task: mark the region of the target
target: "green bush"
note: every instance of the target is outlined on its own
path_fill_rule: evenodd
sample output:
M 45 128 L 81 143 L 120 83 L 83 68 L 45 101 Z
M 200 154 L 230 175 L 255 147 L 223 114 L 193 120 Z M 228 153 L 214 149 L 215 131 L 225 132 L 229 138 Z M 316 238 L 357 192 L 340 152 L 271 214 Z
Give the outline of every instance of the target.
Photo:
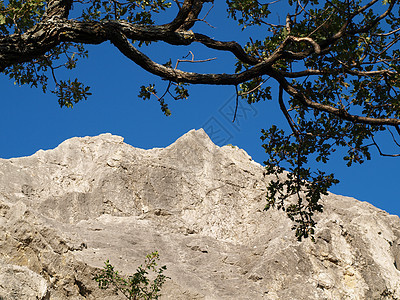
M 159 259 L 159 255 L 157 251 L 147 255 L 145 261 L 144 265 L 140 265 L 135 273 L 127 277 L 121 276 L 118 271 L 115 271 L 113 266 L 109 263 L 109 259 L 105 263 L 105 267 L 100 271 L 101 272 L 92 279 L 99 283 L 98 284 L 100 289 L 105 289 L 112 287 L 118 293 L 123 295 L 127 298 L 131 300 L 146 299 L 144 300 L 153 299 L 158 299 L 160 295 L 160 291 L 162 286 L 168 277 L 162 273 L 167 269 L 165 265 L 157 268 L 157 262 Z M 147 277 L 150 271 L 156 274 L 156 278 L 152 281 Z

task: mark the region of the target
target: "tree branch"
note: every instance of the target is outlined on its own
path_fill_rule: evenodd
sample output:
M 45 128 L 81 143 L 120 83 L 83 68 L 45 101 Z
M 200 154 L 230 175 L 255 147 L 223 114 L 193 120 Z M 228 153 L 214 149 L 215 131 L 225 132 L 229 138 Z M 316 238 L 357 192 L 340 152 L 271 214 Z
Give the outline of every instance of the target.
M 123 33 L 116 31 L 112 36 L 111 41 L 125 56 L 147 71 L 162 78 L 176 82 L 180 82 L 213 85 L 237 85 L 258 76 L 265 75 L 270 71 L 272 63 L 270 61 L 266 62 L 261 62 L 250 69 L 237 74 L 202 74 L 190 72 L 186 72 L 176 69 L 166 67 L 153 61 L 147 56 L 134 47 Z
M 260 60 L 247 54 L 239 44 L 235 42 L 223 42 L 212 39 L 205 35 L 193 33 L 192 31 L 170 31 L 168 26 L 164 25 L 160 26 L 132 24 L 124 20 L 100 22 L 85 22 L 73 20 L 52 19 L 40 23 L 30 30 L 21 35 L 14 34 L 9 36 L 0 37 L 0 72 L 13 64 L 26 62 L 39 57 L 58 45 L 63 42 L 72 42 L 88 44 L 99 44 L 109 40 L 116 31 L 123 33 L 126 37 L 133 40 L 150 41 L 163 41 L 172 45 L 189 45 L 195 41 L 201 43 L 209 48 L 219 50 L 228 51 L 235 55 L 239 60 L 251 65 L 255 65 L 261 62 Z
M 386 17 L 392 10 L 396 2 L 396 0 L 391 0 L 389 6 L 387 10 L 378 17 L 376 18 L 372 21 L 361 28 L 356 30 L 350 31 L 349 30 L 348 34 L 356 34 L 363 33 L 367 32 L 373 27 L 380 21 Z M 374 4 L 379 0 L 374 0 L 370 2 Z M 359 13 L 358 11 L 357 14 Z
M 323 111 L 336 116 L 342 119 L 349 121 L 353 123 L 359 123 L 373 125 L 385 125 L 400 126 L 400 119 L 390 118 L 374 118 L 355 115 L 351 114 L 346 111 L 342 109 L 336 108 L 329 105 L 319 103 L 311 100 L 303 93 L 297 89 L 287 81 L 280 71 L 270 68 L 269 75 L 278 81 L 278 82 L 288 94 L 295 98 L 300 100 L 300 101 L 304 106 Z
M 361 29 L 351 32 L 346 30 L 355 16 L 377 2 L 379 0 L 372 0 L 367 5 L 352 13 L 337 32 L 323 42 L 319 42 L 309 37 L 299 37 L 287 36 L 269 57 L 262 59 L 250 55 L 236 42 L 224 42 L 215 40 L 205 35 L 192 32 L 188 30 L 193 26 L 205 2 L 213 2 L 213 0 L 185 0 L 181 6 L 177 15 L 173 21 L 162 26 L 133 24 L 123 20 L 114 21 L 88 22 L 67 19 L 73 0 L 49 0 L 43 20 L 25 33 L 0 37 L 0 72 L 15 64 L 28 62 L 42 56 L 49 51 L 64 42 L 91 44 L 99 44 L 109 40 L 128 58 L 150 73 L 170 81 L 200 84 L 221 85 L 237 85 L 260 76 L 267 75 L 277 80 L 283 90 L 293 97 L 297 98 L 305 106 L 331 114 L 348 121 L 373 125 L 394 125 L 399 134 L 400 119 L 391 118 L 377 118 L 354 115 L 343 109 L 312 101 L 303 92 L 292 85 L 285 79 L 314 75 L 334 74 L 338 70 L 317 70 L 309 69 L 297 72 L 284 72 L 274 68 L 276 62 L 287 59 L 303 59 L 313 54 L 324 55 L 334 43 L 345 35 L 359 33 Z M 163 41 L 172 45 L 189 45 L 194 42 L 198 42 L 211 49 L 229 51 L 242 62 L 253 67 L 237 74 L 201 74 L 174 69 L 158 64 L 137 49 L 130 43 L 128 39 L 143 41 Z M 381 74 L 394 74 L 389 70 L 379 70 L 366 72 L 356 70 L 350 66 L 342 64 L 346 73 L 357 76 L 371 76 Z M 368 30 L 389 14 L 394 6 L 395 0 L 391 0 L 389 8 L 382 14 L 364 26 L 361 31 Z M 306 42 L 312 46 L 298 52 L 292 52 L 286 49 L 293 42 Z M 288 17 L 286 24 L 290 33 L 292 20 Z
M 291 40 L 295 42 L 305 42 L 310 43 L 313 47 L 314 51 L 316 54 L 320 54 L 321 53 L 321 49 L 320 45 L 311 38 L 309 37 L 304 37 L 300 38 L 298 37 L 290 36 L 290 40 Z
M 373 144 L 377 149 L 380 155 L 380 156 L 393 157 L 399 157 L 400 155 L 400 154 L 386 154 L 382 152 L 379 146 L 376 142 L 373 136 L 370 138 L 372 138 Z
M 46 11 L 43 18 L 43 22 L 51 19 L 55 17 L 64 18 L 62 19 L 67 19 L 72 6 L 73 0 L 51 0 L 47 1 L 47 6 Z
M 89 44 L 99 44 L 111 39 L 115 32 L 123 33 L 127 37 L 134 40 L 149 41 L 162 41 L 174 45 L 188 45 L 192 43 L 194 39 L 193 33 L 185 31 L 172 32 L 167 30 L 161 26 L 142 25 L 132 24 L 124 20 L 101 22 L 84 22 L 73 20 L 67 20 L 51 19 L 40 23 L 32 29 L 21 35 L 15 34 L 8 36 L 0 37 L 0 72 L 13 64 L 27 62 L 43 55 L 47 52 L 63 42 L 69 42 Z
M 193 3 L 198 1 L 192 0 L 185 0 L 182 6 L 179 7 L 179 11 L 177 15 L 173 21 L 167 24 L 163 25 L 162 26 L 168 31 L 174 31 L 176 30 L 185 23 L 185 21 L 188 17 L 192 9 Z
M 179 29 L 184 30 L 188 30 L 193 27 L 195 23 L 198 19 L 198 15 L 199 15 L 203 7 L 203 3 L 208 2 L 214 2 L 214 0 L 194 0 L 193 3 L 192 8 L 187 17 L 185 21 Z
M 298 139 L 300 135 L 300 133 L 298 129 L 297 129 L 295 124 L 289 114 L 289 113 L 286 108 L 283 101 L 283 88 L 280 84 L 279 86 L 279 91 L 278 100 L 280 107 L 280 108 L 286 119 L 292 131 L 296 136 Z
M 214 0 L 185 0 L 182 6 L 179 7 L 179 11 L 177 15 L 173 21 L 169 23 L 161 26 L 170 31 L 181 30 L 188 30 L 193 27 L 203 7 L 203 3 L 208 2 L 214 2 Z
M 204 45 L 209 48 L 213 49 L 218 50 L 228 51 L 235 55 L 239 60 L 243 62 L 251 65 L 255 65 L 261 62 L 261 60 L 247 54 L 243 49 L 238 43 L 233 41 L 229 42 L 224 42 L 215 40 L 203 34 L 194 33 L 194 41 L 198 42 Z

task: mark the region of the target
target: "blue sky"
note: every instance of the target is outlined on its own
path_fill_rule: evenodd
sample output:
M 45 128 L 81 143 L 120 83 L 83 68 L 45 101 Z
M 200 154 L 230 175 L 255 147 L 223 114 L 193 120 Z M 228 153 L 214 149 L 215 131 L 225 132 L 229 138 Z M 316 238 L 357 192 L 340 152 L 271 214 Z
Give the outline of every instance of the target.
M 124 57 L 107 42 L 99 46 L 88 46 L 89 58 L 78 63 L 78 68 L 71 71 L 58 73 L 59 79 L 78 78 L 91 87 L 92 96 L 86 101 L 78 104 L 72 109 L 60 108 L 55 96 L 51 93 L 43 94 L 40 89 L 33 89 L 26 86 L 19 87 L 2 74 L 0 78 L 0 84 L 2 104 L 0 112 L 0 158 L 7 158 L 31 155 L 40 149 L 52 149 L 66 139 L 76 136 L 96 135 L 107 132 L 122 136 L 128 144 L 145 149 L 167 146 L 189 130 L 203 127 L 217 145 L 234 144 L 247 151 L 260 164 L 267 158 L 261 146 L 260 133 L 261 128 L 268 128 L 273 124 L 284 125 L 283 117 L 277 105 L 277 86 L 272 82 L 273 101 L 258 103 L 252 106 L 242 103 L 239 107 L 236 124 L 231 122 L 232 113 L 235 106 L 234 87 L 202 86 L 191 86 L 189 99 L 180 101 L 168 100 L 173 114 L 168 118 L 163 115 L 156 100 L 144 101 L 137 97 L 140 86 L 154 82 L 159 83 L 158 90 L 162 90 L 166 83 L 158 80 Z M 328 164 L 318 166 L 329 172 L 335 172 L 341 182 L 330 190 L 334 193 L 349 196 L 368 202 L 390 213 L 400 215 L 400 194 L 396 187 L 399 182 L 400 158 L 389 158 L 381 157 L 373 150 L 373 160 L 358 166 L 348 168 L 339 156 L 334 156 Z M 161 64 L 171 58 L 182 58 L 192 51 L 197 59 L 218 58 L 214 61 L 198 64 L 182 64 L 183 69 L 204 72 L 233 72 L 235 61 L 231 55 L 208 50 L 200 45 L 193 45 L 189 47 L 174 47 L 160 42 L 142 50 Z M 205 31 L 216 39 L 246 41 L 245 36 L 235 24 L 226 20 L 225 6 L 224 1 L 216 1 L 215 7 L 207 17 L 207 21 L 217 28 L 212 28 L 203 22 L 195 28 L 195 32 Z M 382 143 L 384 148 L 387 143 L 383 138 Z M 253 31 L 255 35 L 261 32 Z

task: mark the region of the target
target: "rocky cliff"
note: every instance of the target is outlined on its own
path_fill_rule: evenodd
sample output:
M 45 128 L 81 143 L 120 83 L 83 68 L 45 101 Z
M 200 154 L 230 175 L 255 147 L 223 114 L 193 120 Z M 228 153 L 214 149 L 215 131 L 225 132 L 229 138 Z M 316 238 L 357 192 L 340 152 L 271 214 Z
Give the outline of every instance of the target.
M 0 160 L 0 299 L 121 299 L 111 292 L 99 290 L 91 277 L 106 259 L 125 274 L 134 272 L 147 253 L 158 250 L 161 256 L 161 264 L 168 266 L 166 273 L 171 279 L 163 286 L 163 299 L 400 299 L 400 219 L 366 203 L 350 198 L 330 194 L 323 199 L 325 212 L 319 215 L 315 243 L 308 240 L 299 243 L 291 230 L 292 225 L 284 214 L 273 210 L 264 213 L 264 195 L 269 177 L 264 175 L 262 166 L 254 162 L 244 151 L 232 146 L 217 147 L 202 130 L 192 130 L 168 147 L 161 149 L 142 150 L 123 143 L 122 137 L 105 134 L 95 137 L 73 138 L 64 142 L 54 150 L 40 151 L 29 157 Z

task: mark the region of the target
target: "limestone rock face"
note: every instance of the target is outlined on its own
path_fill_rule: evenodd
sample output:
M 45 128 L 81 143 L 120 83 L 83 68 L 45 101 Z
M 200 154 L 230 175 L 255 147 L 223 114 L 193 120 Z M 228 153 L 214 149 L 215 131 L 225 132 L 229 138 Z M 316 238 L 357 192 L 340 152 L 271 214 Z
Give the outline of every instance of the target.
M 122 299 L 110 291 L 99 290 L 92 278 L 107 258 L 123 274 L 132 274 L 143 261 L 146 254 L 158 249 L 161 256 L 161 265 L 167 265 L 166 275 L 172 278 L 163 285 L 163 299 L 400 299 L 400 219 L 366 203 L 350 198 L 330 194 L 323 199 L 325 211 L 317 216 L 316 242 L 296 240 L 289 219 L 281 212 L 272 210 L 264 212 L 266 185 L 271 178 L 264 175 L 263 167 L 253 161 L 244 151 L 232 146 L 219 147 L 213 144 L 203 130 L 192 130 L 168 147 L 160 149 L 142 150 L 123 143 L 122 137 L 105 134 L 96 137 L 72 138 L 62 143 L 55 150 L 40 151 L 29 157 L 0 160 L 0 299 Z

